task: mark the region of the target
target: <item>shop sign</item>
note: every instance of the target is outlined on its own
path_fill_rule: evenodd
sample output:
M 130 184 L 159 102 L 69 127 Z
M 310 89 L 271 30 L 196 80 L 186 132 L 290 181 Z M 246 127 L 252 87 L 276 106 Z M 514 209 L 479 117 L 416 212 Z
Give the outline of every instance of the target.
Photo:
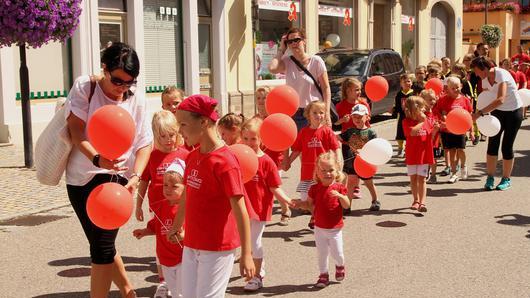
M 530 22 L 528 21 L 521 20 L 520 22 L 521 30 L 520 36 L 523 37 L 530 37 Z
M 320 5 L 319 3 L 318 14 L 320 15 L 338 17 L 340 18 L 353 15 L 352 14 L 352 8 L 335 6 Z
M 294 6 L 294 11 L 296 12 L 300 11 L 299 2 L 295 1 L 284 1 L 264 0 L 258 0 L 258 8 L 260 9 L 271 10 L 280 11 L 291 12 L 293 8 L 291 7 Z
M 414 28 L 415 22 L 415 18 L 412 16 L 405 15 L 401 15 L 401 23 L 407 25 L 408 25 L 408 31 L 412 32 Z

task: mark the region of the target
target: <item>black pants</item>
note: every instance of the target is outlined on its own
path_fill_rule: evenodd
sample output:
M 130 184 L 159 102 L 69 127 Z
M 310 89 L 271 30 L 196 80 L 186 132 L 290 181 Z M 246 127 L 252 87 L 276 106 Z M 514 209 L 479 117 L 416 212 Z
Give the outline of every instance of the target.
M 109 182 L 116 182 L 122 185 L 127 184 L 127 179 L 116 175 L 113 176 L 108 174 L 98 174 L 89 182 L 83 186 L 67 185 L 67 192 L 72 206 L 81 224 L 90 246 L 90 250 L 91 262 L 95 264 L 110 264 L 114 262 L 114 256 L 116 255 L 115 242 L 119 229 L 109 230 L 102 229 L 93 224 L 87 214 L 86 205 L 88 197 L 94 188 L 102 184 Z
M 501 136 L 503 134 L 501 152 L 502 150 L 502 156 L 504 160 L 510 160 L 514 158 L 513 147 L 514 142 L 517 134 L 522 122 L 523 118 L 523 108 L 512 111 L 504 111 L 494 110 L 491 114 L 499 119 L 501 126 L 499 133 L 495 136 L 489 138 L 488 146 L 487 150 L 487 154 L 491 156 L 498 156 L 499 146 L 501 146 Z

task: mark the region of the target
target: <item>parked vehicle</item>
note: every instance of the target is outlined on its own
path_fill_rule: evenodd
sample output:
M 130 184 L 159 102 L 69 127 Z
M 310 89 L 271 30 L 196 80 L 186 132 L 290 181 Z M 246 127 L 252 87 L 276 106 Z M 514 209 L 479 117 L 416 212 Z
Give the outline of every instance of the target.
M 389 91 L 387 95 L 383 100 L 376 102 L 371 102 L 372 115 L 377 115 L 387 112 L 393 105 L 395 96 L 400 91 L 400 82 L 399 78 L 405 71 L 403 62 L 401 58 L 400 54 L 391 49 L 382 49 L 363 50 L 351 49 L 328 49 L 316 54 L 324 60 L 327 70 L 330 84 L 332 103 L 337 104 L 341 99 L 341 85 L 344 80 L 349 77 L 354 77 L 361 81 L 364 85 L 367 79 L 373 76 L 378 75 L 382 76 L 389 82 Z M 363 87 L 362 96 L 366 97 Z

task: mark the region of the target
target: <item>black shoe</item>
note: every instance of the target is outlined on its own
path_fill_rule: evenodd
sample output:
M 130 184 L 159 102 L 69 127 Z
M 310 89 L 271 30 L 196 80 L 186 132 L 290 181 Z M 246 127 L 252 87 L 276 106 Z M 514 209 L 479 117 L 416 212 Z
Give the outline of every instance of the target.
M 351 214 L 351 208 L 343 208 L 343 215 L 347 215 Z
M 369 209 L 371 211 L 379 211 L 381 206 L 381 203 L 380 202 L 376 200 L 377 201 L 373 201 Z

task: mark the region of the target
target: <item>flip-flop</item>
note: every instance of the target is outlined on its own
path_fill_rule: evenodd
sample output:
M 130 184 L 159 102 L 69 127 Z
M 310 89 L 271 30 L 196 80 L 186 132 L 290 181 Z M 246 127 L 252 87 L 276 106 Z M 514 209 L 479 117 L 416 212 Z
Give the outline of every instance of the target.
M 427 212 L 427 208 L 426 208 L 425 204 L 420 204 L 419 209 L 418 207 L 418 211 L 423 212 Z

